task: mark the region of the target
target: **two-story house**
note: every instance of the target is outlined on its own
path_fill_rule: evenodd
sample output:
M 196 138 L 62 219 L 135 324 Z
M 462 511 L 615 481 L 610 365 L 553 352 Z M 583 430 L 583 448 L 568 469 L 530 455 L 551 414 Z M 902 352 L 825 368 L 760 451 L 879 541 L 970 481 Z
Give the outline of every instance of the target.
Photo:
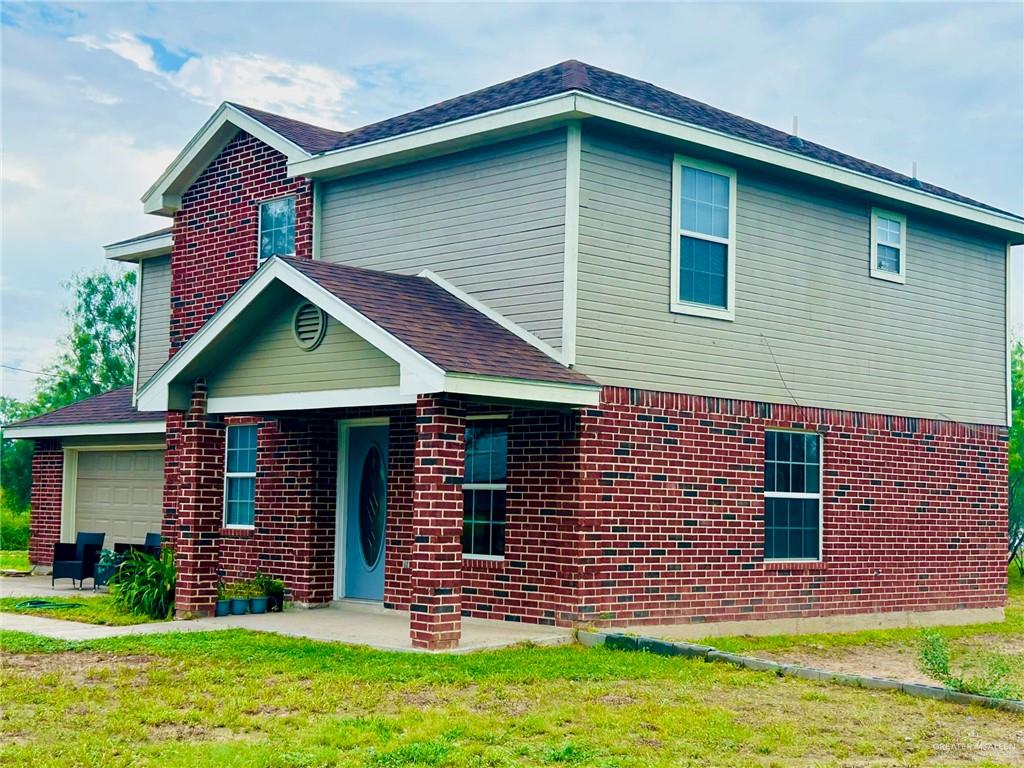
M 295 602 L 311 605 L 362 598 L 409 614 L 413 644 L 438 649 L 458 644 L 461 615 L 553 624 L 629 625 L 770 621 L 773 628 L 893 625 L 910 621 L 957 622 L 1000 618 L 1006 589 L 1009 246 L 1024 243 L 1024 218 L 619 74 L 571 61 L 363 128 L 339 133 L 231 103 L 222 105 L 142 198 L 146 212 L 171 218 L 170 228 L 107 246 L 107 258 L 139 264 L 138 367 L 135 384 L 22 423 L 7 434 L 35 440 L 31 559 L 45 566 L 57 538 L 102 529 L 110 546 L 159 529 L 177 553 L 179 615 L 210 613 L 218 584 L 261 571 L 284 578 Z

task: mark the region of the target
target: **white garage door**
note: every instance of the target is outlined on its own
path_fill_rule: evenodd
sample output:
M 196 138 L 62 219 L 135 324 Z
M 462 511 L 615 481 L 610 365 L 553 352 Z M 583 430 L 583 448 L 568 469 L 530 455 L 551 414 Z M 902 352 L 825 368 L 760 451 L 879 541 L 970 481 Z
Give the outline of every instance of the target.
M 117 451 L 81 451 L 78 455 L 78 476 L 76 485 L 75 530 L 80 531 L 105 533 L 104 547 L 112 550 L 114 543 L 142 543 L 147 532 L 160 532 L 162 515 L 163 466 L 164 452 L 157 450 Z

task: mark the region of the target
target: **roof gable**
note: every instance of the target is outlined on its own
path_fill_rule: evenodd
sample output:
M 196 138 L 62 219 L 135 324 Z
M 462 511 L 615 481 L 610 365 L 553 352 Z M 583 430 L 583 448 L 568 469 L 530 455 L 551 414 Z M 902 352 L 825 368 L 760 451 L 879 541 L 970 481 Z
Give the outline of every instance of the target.
M 428 277 L 400 275 L 304 259 L 270 258 L 150 380 L 138 393 L 140 408 L 185 408 L 193 379 L 206 375 L 251 336 L 251 327 L 261 325 L 280 309 L 282 301 L 297 294 L 325 311 L 328 315 L 399 365 L 399 387 L 388 396 L 401 396 L 402 402 L 421 393 L 453 392 L 582 405 L 597 403 L 598 384 L 551 358 L 500 323 L 457 298 Z M 352 401 L 350 392 L 338 390 L 334 407 L 368 404 Z M 327 401 L 306 399 L 285 409 L 321 406 Z
M 280 152 L 291 162 L 309 158 L 311 154 L 294 141 L 299 132 L 288 129 L 284 135 L 274 128 L 297 123 L 286 118 L 279 118 L 275 121 L 257 119 L 235 105 L 225 102 L 217 110 L 142 197 L 144 212 L 162 215 L 171 215 L 181 205 L 181 196 L 211 162 L 239 131 L 244 131 Z

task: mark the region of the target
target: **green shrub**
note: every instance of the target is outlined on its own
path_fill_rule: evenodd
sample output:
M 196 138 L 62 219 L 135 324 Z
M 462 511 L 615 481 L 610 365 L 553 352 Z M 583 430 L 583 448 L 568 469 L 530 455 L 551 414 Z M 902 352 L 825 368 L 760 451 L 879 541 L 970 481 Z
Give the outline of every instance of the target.
M 940 633 L 932 629 L 922 630 L 922 639 L 919 654 L 919 669 L 925 674 L 939 681 L 945 686 L 955 691 L 982 696 L 1007 699 L 1019 698 L 1021 694 L 1017 687 L 1006 679 L 1010 673 L 1010 668 L 1005 660 L 996 656 L 987 659 L 985 673 L 979 677 L 965 678 L 954 675 L 950 669 L 950 654 L 946 640 Z
M 174 607 L 174 595 L 176 580 L 176 569 L 171 548 L 164 548 L 158 558 L 141 551 L 133 551 L 127 554 L 110 583 L 115 605 L 122 610 L 156 619 L 164 619 L 170 616 Z
M 27 550 L 29 541 L 29 527 L 30 517 L 28 508 L 18 509 L 11 508 L 5 503 L 0 503 L 0 550 Z
M 285 587 L 284 583 L 281 579 L 275 578 L 258 571 L 252 580 L 253 585 L 259 596 L 276 597 L 283 598 L 285 591 Z

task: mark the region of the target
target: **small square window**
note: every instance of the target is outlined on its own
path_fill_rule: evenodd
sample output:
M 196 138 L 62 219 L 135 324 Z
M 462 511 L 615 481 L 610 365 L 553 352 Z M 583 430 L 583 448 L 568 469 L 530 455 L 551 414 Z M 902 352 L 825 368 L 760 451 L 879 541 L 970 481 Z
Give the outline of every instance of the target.
M 259 218 L 259 263 L 273 256 L 290 256 L 295 254 L 296 197 L 285 197 L 261 203 Z
M 871 210 L 870 255 L 870 275 L 875 278 L 901 283 L 905 283 L 906 243 L 906 217 L 901 214 L 876 209 Z

